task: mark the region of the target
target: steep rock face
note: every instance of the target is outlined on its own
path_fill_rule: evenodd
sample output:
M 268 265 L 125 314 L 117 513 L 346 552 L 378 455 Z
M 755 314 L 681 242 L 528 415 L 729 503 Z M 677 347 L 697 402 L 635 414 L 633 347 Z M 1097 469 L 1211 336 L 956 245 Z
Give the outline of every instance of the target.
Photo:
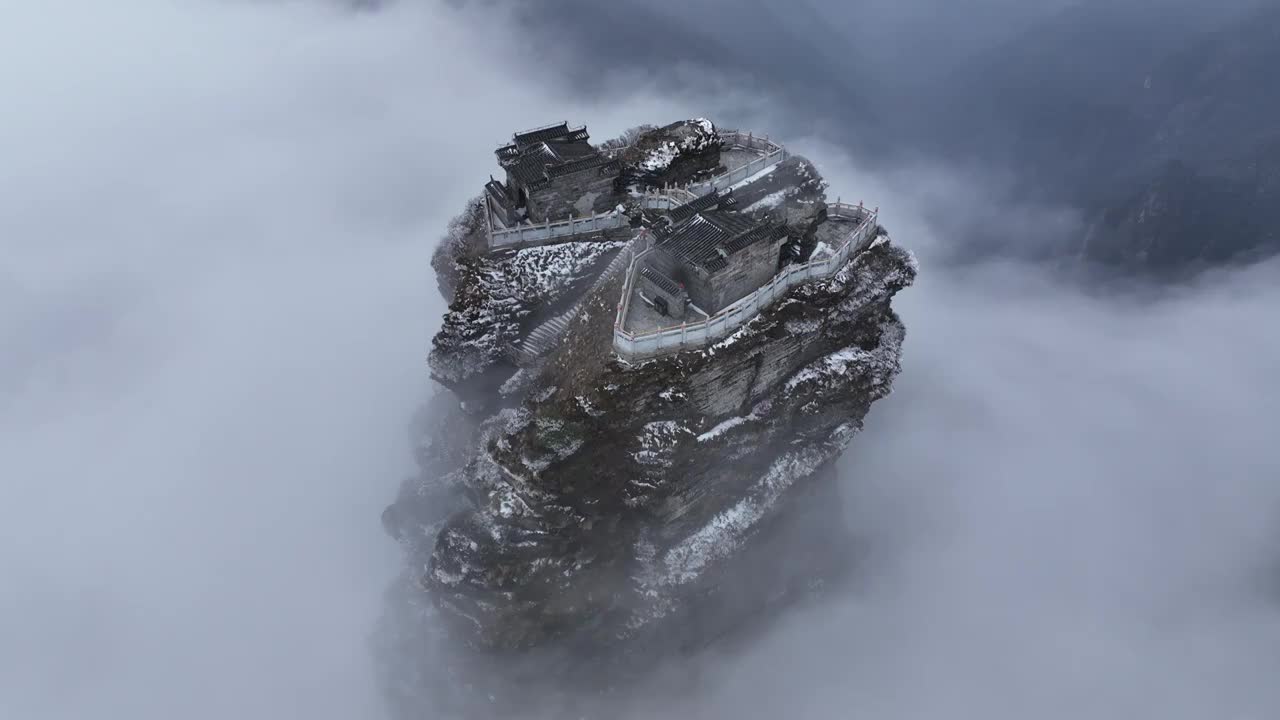
M 517 341 L 538 324 L 563 311 L 584 291 L 601 269 L 635 233 L 629 228 L 607 231 L 595 236 L 575 237 L 576 241 L 489 253 L 483 200 L 475 197 L 452 222 L 431 260 L 442 294 L 451 301 L 441 330 L 434 339 L 429 359 L 433 377 L 467 399 L 486 407 L 485 396 L 516 372 L 512 361 Z M 622 160 L 625 181 L 651 186 L 691 182 L 719 169 L 721 140 L 712 122 L 700 118 L 676 122 L 659 128 L 641 126 L 601 145 L 599 149 Z M 641 213 L 637 203 L 628 197 L 620 206 L 631 217 Z
M 462 262 L 483 256 L 487 247 L 487 241 L 485 236 L 484 203 L 480 196 L 469 201 L 462 212 L 449 222 L 445 235 L 433 254 L 431 262 L 441 294 L 445 298 L 451 300 L 454 296 L 458 286 Z
M 605 645 L 648 631 L 655 620 L 687 610 L 688 599 L 715 589 L 720 565 L 785 503 L 785 498 L 842 452 L 873 402 L 888 392 L 897 369 L 904 329 L 888 305 L 893 294 L 914 279 L 911 257 L 882 239 L 831 279 L 800 286 L 776 306 L 717 345 L 632 366 L 612 360 L 579 377 L 562 374 L 595 342 L 584 342 L 576 358 L 572 337 L 561 365 L 548 367 L 532 397 L 521 407 L 505 410 L 484 424 L 478 454 L 449 480 L 475 500 L 475 507 L 452 517 L 439 535 L 425 581 L 444 609 L 481 645 L 516 649 L 566 635 Z M 595 332 L 588 322 L 579 324 L 584 335 Z
M 695 118 L 643 131 L 619 154 L 627 169 L 627 180 L 646 186 L 659 187 L 669 184 L 682 185 L 700 179 L 719 167 L 721 139 L 714 124 L 703 118 Z
M 468 388 L 478 383 L 499 382 L 513 370 L 506 362 L 512 347 L 524 330 L 547 315 L 594 277 L 593 272 L 614 256 L 625 242 L 592 237 L 588 240 L 529 248 L 487 256 L 462 256 L 452 262 L 455 290 L 441 329 L 433 340 L 433 349 L 429 359 L 434 378 L 455 389 Z M 466 396 L 474 398 L 492 389 L 483 386 Z
M 717 343 L 643 361 L 625 361 L 613 351 L 613 324 L 626 279 L 625 233 L 489 254 L 474 202 L 452 225 L 435 263 L 452 301 L 430 356 L 431 373 L 447 387 L 414 421 L 418 468 L 381 519 L 409 556 L 406 574 L 388 596 L 388 616 L 378 640 L 390 659 L 383 676 L 401 717 L 416 717 L 441 702 L 463 716 L 488 717 L 530 708 L 528 687 L 579 699 L 685 649 L 696 649 L 810 593 L 845 572 L 853 545 L 841 518 L 833 464 L 859 430 L 873 402 L 888 393 L 897 372 L 905 330 L 889 303 L 916 275 L 915 259 L 881 235 L 831 276 L 800 285 Z M 738 212 L 785 223 L 789 237 L 779 262 L 803 262 L 819 247 L 840 245 L 850 228 L 828 218 L 824 181 L 812 163 L 794 157 L 733 190 Z M 673 128 L 639 128 L 605 147 L 625 154 Z M 637 197 L 626 209 L 636 225 L 652 224 L 667 210 L 647 208 Z M 717 140 L 689 150 L 689 161 L 721 167 Z M 557 333 L 548 354 L 530 354 L 524 343 L 552 325 Z M 579 706 L 552 703 L 549 717 L 575 713 Z
M 1106 268 L 1162 276 L 1180 276 L 1232 261 L 1250 260 L 1280 252 L 1275 195 L 1280 85 L 1273 77 L 1280 62 L 1280 8 L 1274 3 L 1172 3 L 1158 10 L 1143 3 L 1077 3 L 1018 37 L 963 64 L 922 97 L 920 140 L 947 154 L 962 148 L 961 160 L 974 156 L 1006 164 L 1026 179 L 1021 190 L 1038 199 L 1064 203 L 1079 209 L 1088 220 L 1088 233 L 1073 235 L 1051 250 Z M 961 103 L 972 111 L 952 117 L 940 111 Z
M 1196 170 L 1180 162 L 1170 162 L 1141 192 L 1101 214 L 1084 239 L 1083 254 L 1087 258 L 1115 268 L 1177 278 L 1229 262 L 1250 262 L 1273 254 L 1280 246 L 1280 141 L 1240 160 L 1236 166 L 1210 174 Z
M 1134 158 L 1123 166 L 1125 194 L 1109 198 L 1085 244 L 1084 256 L 1112 266 L 1164 275 L 1182 275 L 1229 262 L 1250 261 L 1280 252 L 1280 131 L 1273 119 L 1280 110 L 1280 85 L 1274 81 L 1275 68 L 1280 64 L 1280 7 L 1266 7 L 1250 14 L 1247 20 L 1207 34 L 1162 62 L 1140 79 L 1143 88 L 1135 91 L 1134 114 L 1143 121 L 1143 141 L 1134 144 Z

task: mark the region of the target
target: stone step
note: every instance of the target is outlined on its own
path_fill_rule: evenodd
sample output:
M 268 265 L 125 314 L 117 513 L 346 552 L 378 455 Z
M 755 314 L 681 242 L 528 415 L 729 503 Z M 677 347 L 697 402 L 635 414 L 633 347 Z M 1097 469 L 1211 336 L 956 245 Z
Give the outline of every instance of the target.
M 579 309 L 576 305 L 568 311 L 547 321 L 533 330 L 521 344 L 519 349 L 522 359 L 535 359 L 550 350 L 561 338 Z
M 627 267 L 631 258 L 627 248 L 623 248 L 611 261 L 577 302 L 565 312 L 546 321 L 530 332 L 517 348 L 517 364 L 524 366 L 532 363 L 548 353 L 558 344 L 581 309 L 583 303 L 603 285 Z

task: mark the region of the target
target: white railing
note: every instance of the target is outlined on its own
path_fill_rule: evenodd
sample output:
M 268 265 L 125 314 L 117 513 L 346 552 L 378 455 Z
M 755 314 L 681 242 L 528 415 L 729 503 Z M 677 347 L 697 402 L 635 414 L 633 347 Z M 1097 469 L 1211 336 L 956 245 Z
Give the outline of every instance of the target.
M 520 225 L 508 228 L 495 227 L 492 220 L 491 200 L 486 193 L 485 199 L 486 227 L 490 250 L 529 246 L 581 234 L 589 234 L 605 230 L 622 228 L 629 224 L 629 219 L 624 213 L 614 212 L 537 225 Z M 642 208 L 669 211 L 701 197 L 686 189 L 673 187 L 655 191 L 647 191 L 634 196 Z
M 724 191 L 737 184 L 770 167 L 781 163 L 789 157 L 789 153 L 783 148 L 779 149 L 757 158 L 737 168 L 699 184 L 692 185 L 687 189 L 700 196 L 705 196 L 714 191 Z
M 764 137 L 757 137 L 750 133 L 745 133 L 735 130 L 721 130 L 719 133 L 724 146 L 762 153 L 759 157 L 710 179 L 677 188 L 664 189 L 664 192 L 681 189 L 692 195 L 693 198 L 705 196 L 714 191 L 723 191 L 770 167 L 778 164 L 791 157 L 790 153 L 782 146 Z
M 738 130 L 720 130 L 719 134 L 723 145 L 733 148 L 740 148 L 760 152 L 767 154 L 783 149 L 782 146 L 769 140 L 767 136 L 759 137 L 750 132 L 744 133 Z
M 617 307 L 615 322 L 614 344 L 616 349 L 618 345 L 618 333 L 624 326 L 625 319 L 629 310 L 630 301 L 633 294 L 635 279 L 638 275 L 639 261 L 651 251 L 647 241 L 647 230 L 643 230 L 639 236 L 623 251 L 630 254 L 630 261 L 627 267 L 621 299 Z M 634 336 L 627 333 L 628 338 Z
M 828 217 L 856 221 L 856 225 L 833 255 L 803 263 L 786 266 L 765 285 L 705 320 L 643 333 L 629 333 L 623 328 L 633 288 L 635 271 L 644 252 L 636 254 L 631 262 L 615 321 L 613 344 L 617 353 L 625 359 L 644 358 L 704 345 L 728 335 L 784 295 L 790 288 L 815 278 L 827 277 L 835 273 L 849 258 L 865 249 L 875 237 L 878 211 L 836 202 L 828 207 Z
M 757 137 L 750 133 L 745 133 L 735 130 L 721 130 L 720 135 L 723 145 L 732 148 L 739 148 L 762 153 L 762 155 L 741 166 L 705 181 L 688 186 L 688 190 L 699 196 L 707 195 L 714 191 L 723 191 L 770 167 L 785 161 L 791 156 L 784 147 L 764 137 Z
M 652 209 L 669 211 L 698 199 L 699 196 L 683 188 L 673 187 L 654 191 L 647 191 L 639 194 L 633 195 L 644 209 Z
M 674 187 L 655 192 L 647 192 L 639 196 L 642 206 L 647 209 L 669 210 L 715 191 L 722 191 L 790 157 L 786 149 L 768 139 L 735 130 L 720 131 L 721 140 L 728 146 L 765 153 L 743 165 L 708 180 L 682 188 Z M 493 227 L 491 202 L 486 192 L 485 197 L 486 229 L 490 250 L 516 248 L 548 243 L 564 238 L 625 227 L 630 221 L 624 214 L 618 212 L 544 223 L 540 225 L 524 224 L 511 227 Z M 558 123 L 545 127 L 556 127 Z
M 540 244 L 545 244 L 558 239 L 626 227 L 629 223 L 629 219 L 625 213 L 615 211 L 605 214 L 599 214 L 536 225 L 520 225 L 501 229 L 493 228 L 488 196 L 485 197 L 486 226 L 490 250 L 524 247 Z

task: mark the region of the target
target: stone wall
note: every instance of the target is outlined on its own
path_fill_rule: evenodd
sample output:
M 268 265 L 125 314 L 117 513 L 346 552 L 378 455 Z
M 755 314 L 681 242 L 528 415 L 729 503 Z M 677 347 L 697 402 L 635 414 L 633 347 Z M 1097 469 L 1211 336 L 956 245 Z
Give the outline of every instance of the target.
M 485 192 L 489 199 L 488 207 L 491 214 L 491 221 L 500 227 L 512 227 L 518 224 L 522 220 L 514 202 L 501 184 L 494 182 L 486 185 Z
M 763 286 L 777 273 L 781 246 L 786 238 L 758 242 L 728 257 L 729 266 L 710 276 L 705 282 L 707 286 L 705 293 L 709 298 L 709 305 L 702 308 L 709 313 L 714 313 Z
M 614 349 L 622 358 L 631 359 L 660 355 L 692 347 L 700 347 L 730 334 L 789 292 L 791 288 L 817 278 L 828 278 L 842 268 L 850 258 L 872 248 L 876 239 L 884 230 L 877 224 L 878 212 L 861 207 L 836 202 L 827 206 L 827 217 L 849 223 L 850 231 L 839 244 L 835 253 L 801 263 L 786 265 L 765 285 L 723 309 L 705 321 L 700 321 L 651 332 L 630 333 L 620 325 L 626 314 L 628 295 L 624 296 L 615 318 Z M 914 260 L 908 255 L 912 277 L 915 271 Z M 646 258 L 655 253 L 643 253 L 641 257 Z
M 676 294 L 671 293 L 641 275 L 637 280 L 641 292 L 647 297 L 651 299 L 659 297 L 663 298 L 667 303 L 670 317 L 675 320 L 683 320 L 687 313 L 686 303 L 690 298 L 687 292 L 683 292 Z
M 700 309 L 706 312 L 713 312 L 705 305 L 713 299 L 709 291 L 706 275 L 698 269 L 690 267 L 683 263 L 662 246 L 654 246 L 653 250 L 645 258 L 647 263 L 664 274 L 680 283 L 685 287 L 691 301 Z
M 686 274 L 681 272 L 683 266 L 663 246 L 655 245 L 646 257 L 646 262 L 660 272 L 672 278 L 688 287 L 690 283 Z
M 607 168 L 589 168 L 579 172 L 553 178 L 546 186 L 530 193 L 527 202 L 529 220 L 534 223 L 563 220 L 573 216 L 589 215 L 593 212 L 606 212 L 617 204 L 615 181 L 618 175 L 616 168 L 611 169 Z
M 728 267 L 713 274 L 681 262 L 660 245 L 645 258 L 649 264 L 684 285 L 693 303 L 705 312 L 712 314 L 763 286 L 778 272 L 781 247 L 785 241 L 785 237 L 776 240 L 759 242 L 727 257 Z

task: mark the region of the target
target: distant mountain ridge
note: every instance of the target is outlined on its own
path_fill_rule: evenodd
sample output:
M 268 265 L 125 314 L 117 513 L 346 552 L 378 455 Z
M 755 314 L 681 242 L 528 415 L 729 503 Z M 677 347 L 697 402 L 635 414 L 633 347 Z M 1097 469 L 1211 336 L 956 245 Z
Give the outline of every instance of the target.
M 1235 260 L 1250 260 L 1280 252 L 1280 66 L 1280 6 L 1254 13 L 1245 21 L 1208 34 L 1162 61 L 1145 81 L 1136 109 L 1143 123 L 1144 139 L 1136 149 L 1133 172 L 1137 188 L 1125 196 L 1118 193 L 1106 202 L 1083 251 L 1088 258 L 1123 267 L 1178 274 Z
M 822 0 L 709 0 L 705 2 L 557 0 L 529 3 L 504 0 L 523 28 L 545 49 L 546 79 L 590 96 L 618 91 L 617 78 L 639 74 L 670 73 L 672 89 L 717 90 L 727 77 L 742 94 L 743 112 L 771 112 L 782 135 L 820 137 L 846 148 L 871 174 L 925 159 L 974 170 L 974 177 L 1012 178 L 1013 203 L 1071 209 L 1083 216 L 1085 229 L 1064 238 L 1059 227 L 1029 242 L 1024 226 L 961 227 L 941 216 L 961 258 L 990 252 L 1075 260 L 1123 271 L 1176 276 L 1226 262 L 1264 256 L 1280 251 L 1276 228 L 1276 121 L 1280 105 L 1280 8 L 1274 0 L 1219 0 L 1213 3 L 1172 0 L 1049 2 L 1031 7 L 1001 0 L 980 0 L 967 7 L 893 8 L 873 2 Z M 745 104 L 761 94 L 770 102 L 756 106 Z
M 1255 258 L 1280 251 L 1280 214 L 1275 210 L 1280 129 L 1275 122 L 1280 103 L 1280 7 L 1263 7 L 1225 25 L 1212 23 L 1212 9 L 1189 6 L 1165 12 L 1149 7 L 1088 5 L 1071 8 L 947 74 L 931 91 L 912 100 L 930 110 L 916 114 L 923 118 L 948 117 L 947 125 L 925 124 L 914 128 L 918 141 L 940 156 L 1009 168 L 1023 180 L 1023 191 L 1035 198 L 1080 207 L 1089 219 L 1086 236 L 1067 238 L 1054 252 L 1125 271 L 1180 275 L 1233 260 Z

